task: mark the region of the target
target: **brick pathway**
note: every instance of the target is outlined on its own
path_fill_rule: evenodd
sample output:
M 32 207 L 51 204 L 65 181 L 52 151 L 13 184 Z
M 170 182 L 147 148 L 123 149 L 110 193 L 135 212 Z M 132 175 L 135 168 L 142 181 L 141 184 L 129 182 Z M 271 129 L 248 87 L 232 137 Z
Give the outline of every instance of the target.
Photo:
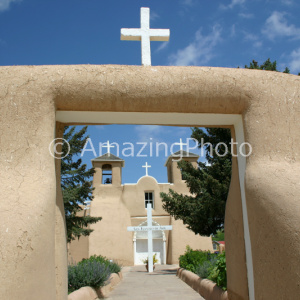
M 114 300 L 149 300 L 147 299 L 156 300 L 201 300 L 205 300 L 201 296 L 175 275 L 178 266 L 174 265 L 157 265 L 154 272 L 150 274 L 146 272 L 145 266 L 125 267 L 122 272 L 123 272 L 124 279 L 118 284 L 107 299 Z

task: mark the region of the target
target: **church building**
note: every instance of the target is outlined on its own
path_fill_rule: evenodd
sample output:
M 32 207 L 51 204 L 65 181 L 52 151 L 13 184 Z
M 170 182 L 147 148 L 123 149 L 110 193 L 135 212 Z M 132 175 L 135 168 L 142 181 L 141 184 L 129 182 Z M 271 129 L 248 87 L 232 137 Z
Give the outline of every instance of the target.
M 101 156 L 92 160 L 95 171 L 93 182 L 94 190 L 94 198 L 90 205 L 90 209 L 82 211 L 82 213 L 89 213 L 93 216 L 101 216 L 102 220 L 90 226 L 94 230 L 89 237 L 82 237 L 69 245 L 69 261 L 77 262 L 92 255 L 102 255 L 119 262 L 123 265 L 138 265 L 143 264 L 142 260 L 147 257 L 147 240 L 148 236 L 146 231 L 127 231 L 128 226 L 147 226 L 147 204 L 150 203 L 152 207 L 152 226 L 159 226 L 172 225 L 172 230 L 168 231 L 160 230 L 153 231 L 153 251 L 156 255 L 159 264 L 177 264 L 180 255 L 184 254 L 187 244 L 193 249 L 214 251 L 211 238 L 198 235 L 187 229 L 181 220 L 176 220 L 163 209 L 160 195 L 161 191 L 167 193 L 170 189 L 183 194 L 189 194 L 189 191 L 177 165 L 177 160 L 171 159 L 180 154 L 184 160 L 191 162 L 196 167 L 199 156 L 182 150 L 168 157 L 165 165 L 168 177 L 168 183 L 158 183 L 154 177 L 148 176 L 148 172 L 134 184 L 122 184 L 122 170 L 125 166 L 125 161 L 110 153 Z

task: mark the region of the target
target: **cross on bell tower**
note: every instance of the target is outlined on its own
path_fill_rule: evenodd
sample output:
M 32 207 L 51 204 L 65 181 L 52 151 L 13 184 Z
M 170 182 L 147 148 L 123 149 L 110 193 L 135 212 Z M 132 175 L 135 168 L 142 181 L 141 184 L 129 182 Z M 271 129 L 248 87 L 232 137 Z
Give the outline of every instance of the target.
M 103 148 L 107 148 L 107 153 L 109 157 L 110 155 L 110 148 L 114 148 L 116 146 L 114 146 L 108 141 L 102 145 Z

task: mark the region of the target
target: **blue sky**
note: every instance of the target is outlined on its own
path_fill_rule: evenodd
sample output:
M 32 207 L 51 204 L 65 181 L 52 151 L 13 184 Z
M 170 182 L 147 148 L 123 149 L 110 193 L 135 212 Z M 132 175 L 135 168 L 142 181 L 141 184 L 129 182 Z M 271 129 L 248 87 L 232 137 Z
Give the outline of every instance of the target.
M 151 7 L 151 28 L 168 28 L 171 32 L 170 42 L 152 42 L 152 65 L 188 65 L 236 68 L 238 66 L 243 67 L 254 59 L 262 64 L 269 57 L 272 61 L 277 60 L 278 68 L 282 71 L 287 65 L 293 74 L 300 72 L 300 3 L 296 0 L 227 0 L 220 1 L 188 0 L 85 0 L 0 0 L 0 65 L 94 64 L 118 64 L 141 65 L 140 42 L 120 41 L 120 28 L 137 28 L 140 24 L 140 7 Z M 148 126 L 127 126 L 112 125 L 89 127 L 89 133 L 94 144 L 108 140 L 120 143 L 124 141 L 135 143 L 137 140 L 150 139 L 172 143 L 190 136 L 190 129 Z M 166 182 L 166 172 L 163 166 L 166 157 L 133 159 L 127 158 L 123 174 L 123 182 L 136 182 L 144 173 L 142 166 L 147 159 L 152 168 L 148 172 L 162 182 Z M 88 163 L 91 158 L 86 153 L 83 160 Z
M 107 148 L 103 147 L 99 143 L 105 143 L 109 140 L 110 143 L 117 143 L 119 146 L 119 153 L 116 145 L 111 149 L 111 153 L 125 160 L 125 166 L 122 173 L 123 183 L 136 183 L 140 177 L 145 176 L 145 168 L 141 167 L 147 162 L 152 167 L 148 169 L 149 175 L 155 177 L 158 182 L 163 183 L 167 183 L 167 172 L 164 166 L 168 156 L 173 152 L 180 150 L 179 142 L 181 137 L 183 143 L 188 143 L 190 148 L 183 147 L 184 150 L 188 150 L 201 156 L 201 150 L 196 148 L 196 143 L 192 140 L 187 140 L 191 134 L 191 129 L 188 127 L 181 127 L 146 125 L 101 125 L 97 126 L 88 126 L 88 132 L 91 140 L 87 144 L 85 149 L 82 153 L 84 162 L 89 163 L 91 159 L 107 152 Z M 201 161 L 205 160 L 203 155 Z M 165 147 L 162 143 L 166 143 Z M 160 143 L 161 145 L 157 148 Z

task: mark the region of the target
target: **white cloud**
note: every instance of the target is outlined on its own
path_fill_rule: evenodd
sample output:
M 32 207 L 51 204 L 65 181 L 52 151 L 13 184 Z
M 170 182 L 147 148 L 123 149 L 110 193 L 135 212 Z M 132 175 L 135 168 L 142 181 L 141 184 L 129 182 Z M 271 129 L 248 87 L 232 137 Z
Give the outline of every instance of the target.
M 151 11 L 150 15 L 150 19 L 151 21 L 155 21 L 155 20 L 160 18 L 160 17 L 156 12 L 152 11 Z
M 246 19 L 250 19 L 254 18 L 254 14 L 248 13 L 239 13 L 239 15 L 238 13 L 239 17 Z
M 191 6 L 195 5 L 195 0 L 182 0 L 182 4 L 184 5 Z
M 204 64 L 208 62 L 215 56 L 213 52 L 214 49 L 221 40 L 221 28 L 219 25 L 215 25 L 210 35 L 204 36 L 202 33 L 202 27 L 196 32 L 195 37 L 193 42 L 183 49 L 178 50 L 176 54 L 173 54 L 169 57 L 170 65 L 183 66 Z
M 155 50 L 156 53 L 161 51 L 165 49 L 169 44 L 169 42 L 162 42 L 161 44 L 160 42 L 160 46 Z
M 233 24 L 231 27 L 230 33 L 230 37 L 235 37 L 236 35 L 236 24 Z
M 249 41 L 253 43 L 251 44 L 256 48 L 258 48 L 262 46 L 262 42 L 260 38 L 258 36 L 251 33 L 244 32 L 244 39 L 245 41 Z
M 298 28 L 294 25 L 293 24 L 289 25 L 285 17 L 286 13 L 282 12 L 274 11 L 271 15 L 266 21 L 264 27 L 262 31 L 268 38 L 272 40 L 276 37 L 290 37 L 296 39 L 300 39 L 300 28 Z
M 241 5 L 245 3 L 246 0 L 232 0 L 230 4 L 228 5 L 221 4 L 220 7 L 222 9 L 232 9 L 233 7 L 237 5 Z
M 98 130 L 104 130 L 105 129 L 105 125 L 97 125 L 94 127 Z
M 300 48 L 299 48 L 295 50 L 290 54 L 290 58 L 291 60 L 289 64 L 291 72 L 293 73 L 297 73 L 297 75 L 300 71 Z
M 294 3 L 294 1 L 292 0 L 281 0 L 281 3 L 288 6 L 292 6 Z
M 253 46 L 256 48 L 258 48 L 262 47 L 263 43 L 261 41 L 258 41 L 254 42 Z
M 8 10 L 10 6 L 10 4 L 14 2 L 19 2 L 23 0 L 0 0 L 0 12 L 3 11 Z
M 244 39 L 247 41 L 255 41 L 259 38 L 257 36 L 251 33 L 244 32 Z

